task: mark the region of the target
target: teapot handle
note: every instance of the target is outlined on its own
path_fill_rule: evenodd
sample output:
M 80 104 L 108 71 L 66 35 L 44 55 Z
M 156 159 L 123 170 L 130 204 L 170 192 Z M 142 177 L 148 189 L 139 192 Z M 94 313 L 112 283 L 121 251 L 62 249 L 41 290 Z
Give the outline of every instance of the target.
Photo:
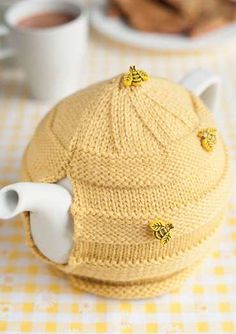
M 208 108 L 210 110 L 213 112 L 217 112 L 217 106 L 218 108 L 219 98 L 220 78 L 215 74 L 211 72 L 204 70 L 199 69 L 192 72 L 183 78 L 180 83 L 183 86 L 194 93 L 196 95 L 201 98 L 201 99 Z

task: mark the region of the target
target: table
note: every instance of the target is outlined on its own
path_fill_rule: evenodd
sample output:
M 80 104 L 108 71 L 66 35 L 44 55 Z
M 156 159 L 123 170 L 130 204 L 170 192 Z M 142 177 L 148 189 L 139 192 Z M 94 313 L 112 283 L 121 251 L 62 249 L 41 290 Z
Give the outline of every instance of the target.
M 32 333 L 36 334 L 51 333 L 68 333 L 157 334 L 236 333 L 236 195 L 234 194 L 230 209 L 230 216 L 223 230 L 220 244 L 215 245 L 215 250 L 202 265 L 200 270 L 190 279 L 180 291 L 154 299 L 135 301 L 118 301 L 98 297 L 74 290 L 65 277 L 33 256 L 24 243 L 25 235 L 20 219 L 0 223 L 0 333 Z M 163 76 L 177 81 L 185 74 L 195 68 L 202 67 L 218 73 L 222 79 L 222 92 L 220 109 L 216 117 L 228 145 L 234 172 L 236 161 L 236 66 L 234 53 L 235 43 L 208 52 L 187 54 L 178 54 L 160 53 L 131 48 L 114 42 L 92 32 L 86 69 L 81 80 L 81 87 L 127 70 L 130 65 L 136 65 L 154 76 Z M 17 181 L 19 177 L 20 161 L 24 149 L 38 122 L 47 112 L 52 105 L 31 100 L 21 72 L 17 67 L 1 64 L 0 71 L 0 186 Z

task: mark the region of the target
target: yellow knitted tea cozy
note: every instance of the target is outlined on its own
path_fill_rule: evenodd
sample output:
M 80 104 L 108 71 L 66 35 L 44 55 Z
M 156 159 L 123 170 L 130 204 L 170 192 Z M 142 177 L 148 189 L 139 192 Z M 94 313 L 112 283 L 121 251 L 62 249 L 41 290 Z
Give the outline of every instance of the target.
M 71 209 L 74 225 L 73 245 L 67 265 L 57 265 L 49 261 L 53 265 L 67 274 L 75 286 L 82 290 L 105 296 L 120 298 L 140 298 L 156 296 L 177 289 L 188 275 L 208 253 L 210 248 L 216 243 L 217 232 L 226 214 L 230 191 L 230 175 L 228 167 L 228 160 L 224 145 L 211 113 L 199 99 L 184 88 L 165 79 L 148 77 L 146 73 L 131 67 L 128 73 L 88 87 L 61 101 L 44 119 L 38 127 L 25 153 L 23 161 L 23 179 L 29 181 L 54 183 L 67 176 L 73 186 L 73 201 Z M 29 241 L 35 252 L 42 257 L 31 239 L 28 219 L 26 219 Z

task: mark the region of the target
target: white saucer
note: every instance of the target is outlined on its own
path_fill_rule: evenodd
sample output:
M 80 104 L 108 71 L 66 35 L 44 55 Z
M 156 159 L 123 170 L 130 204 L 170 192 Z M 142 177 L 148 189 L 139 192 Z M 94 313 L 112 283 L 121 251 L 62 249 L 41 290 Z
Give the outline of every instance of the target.
M 99 5 L 95 5 L 91 12 L 91 23 L 94 28 L 101 33 L 115 40 L 131 45 L 153 50 L 180 51 L 184 51 L 205 50 L 213 47 L 222 46 L 222 44 L 230 39 L 236 38 L 236 23 L 232 23 L 225 27 L 197 38 L 191 38 L 186 36 L 165 34 L 153 33 L 146 33 L 135 30 L 130 27 L 118 17 L 111 17 L 107 16 L 104 3 Z

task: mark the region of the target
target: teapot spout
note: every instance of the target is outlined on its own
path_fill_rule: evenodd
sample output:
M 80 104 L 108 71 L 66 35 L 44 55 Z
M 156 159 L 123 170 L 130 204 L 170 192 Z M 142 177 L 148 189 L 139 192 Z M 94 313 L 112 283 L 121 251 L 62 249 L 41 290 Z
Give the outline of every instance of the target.
M 72 225 L 72 221 L 69 210 L 71 205 L 72 199 L 71 194 L 63 186 L 56 184 L 22 182 L 4 187 L 0 192 L 0 219 L 10 219 L 26 211 L 30 212 L 30 224 L 32 237 L 36 245 L 42 254 L 52 261 L 63 264 L 67 262 L 72 245 L 72 236 L 73 232 Z

